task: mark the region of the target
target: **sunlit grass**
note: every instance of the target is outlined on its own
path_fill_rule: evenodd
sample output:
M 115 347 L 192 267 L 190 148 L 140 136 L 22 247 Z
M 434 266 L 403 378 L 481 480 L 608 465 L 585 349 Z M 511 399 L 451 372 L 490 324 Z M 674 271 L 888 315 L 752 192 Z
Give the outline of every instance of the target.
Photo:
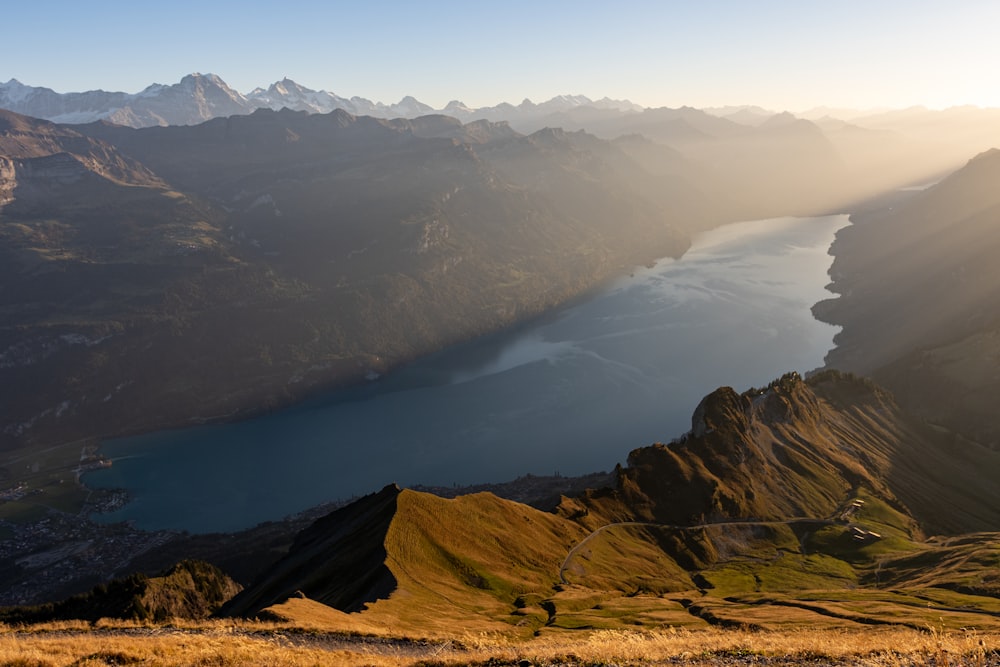
M 320 665 L 426 666 L 477 665 L 546 665 L 747 664 L 823 664 L 827 662 L 876 667 L 922 665 L 983 666 L 1000 662 L 1000 634 L 928 629 L 802 629 L 771 631 L 667 628 L 656 630 L 551 631 L 531 640 L 515 640 L 504 634 L 456 632 L 450 640 L 429 643 L 404 637 L 379 641 L 303 631 L 283 624 L 212 622 L 200 624 L 153 626 L 102 623 L 92 628 L 63 624 L 0 630 L 0 665 L 55 667 L 65 665 L 154 665 L 168 667 L 196 665 L 288 665 L 293 667 Z

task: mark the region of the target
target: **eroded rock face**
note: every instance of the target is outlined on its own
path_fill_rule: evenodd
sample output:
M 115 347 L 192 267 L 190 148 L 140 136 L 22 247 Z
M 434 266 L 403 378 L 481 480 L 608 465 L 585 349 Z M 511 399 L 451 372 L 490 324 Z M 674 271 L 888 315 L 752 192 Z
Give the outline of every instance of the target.
M 42 157 L 26 159 L 20 163 L 18 171 L 23 181 L 30 182 L 40 182 L 46 184 L 68 185 L 79 182 L 89 172 L 81 161 L 72 154 L 64 152 Z
M 708 395 L 700 401 L 693 414 L 691 436 L 696 437 L 702 437 L 714 431 L 718 426 L 723 425 L 727 428 L 735 428 L 745 431 L 749 424 L 748 418 L 749 400 L 745 397 L 738 394 L 730 387 L 722 387 Z
M 14 191 L 17 186 L 16 169 L 14 160 L 0 156 L 0 207 L 12 201 Z

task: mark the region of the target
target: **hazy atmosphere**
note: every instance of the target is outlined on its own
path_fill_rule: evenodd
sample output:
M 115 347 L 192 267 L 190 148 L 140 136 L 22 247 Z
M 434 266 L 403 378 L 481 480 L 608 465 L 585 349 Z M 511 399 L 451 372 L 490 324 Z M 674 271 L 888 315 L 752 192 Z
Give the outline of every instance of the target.
M 438 109 L 454 98 L 474 107 L 570 94 L 627 99 L 646 107 L 754 104 L 775 110 L 803 111 L 820 105 L 864 109 L 911 106 L 1000 105 L 1000 44 L 994 31 L 1000 22 L 1000 5 L 989 0 L 948 3 L 898 0 L 820 3 L 785 0 L 681 2 L 676 0 L 476 3 L 391 1 L 376 3 L 180 1 L 167 5 L 130 2 L 81 3 L 58 0 L 47 4 L 9 3 L 4 9 L 4 35 L 0 47 L 0 82 L 13 77 L 26 84 L 67 92 L 101 89 L 135 93 L 154 82 L 170 84 L 189 72 L 216 73 L 242 93 L 287 76 L 310 88 L 391 103 L 408 94 Z
M 813 666 L 1000 667 L 1000 38 L 1000 3 L 899 1 L 345 2 L 57 2 L 5 4 L 0 43 L 0 666 L 376 665 L 380 667 Z

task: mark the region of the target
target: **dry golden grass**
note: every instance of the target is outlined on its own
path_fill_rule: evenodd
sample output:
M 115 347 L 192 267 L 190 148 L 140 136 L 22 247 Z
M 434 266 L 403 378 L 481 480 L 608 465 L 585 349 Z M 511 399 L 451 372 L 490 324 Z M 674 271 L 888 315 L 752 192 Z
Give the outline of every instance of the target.
M 90 626 L 77 623 L 54 623 L 0 631 L 0 666 L 21 667 L 94 667 L 108 665 L 146 665 L 167 667 L 212 666 L 224 667 L 250 665 L 299 667 L 329 665 L 372 665 L 376 667 L 392 667 L 410 663 L 413 653 L 408 642 L 367 644 L 362 640 L 346 635 L 324 635 L 278 623 L 215 621 L 195 623 L 182 621 L 165 626 L 105 620 Z
M 293 625 L 298 628 L 351 634 L 382 635 L 392 634 L 389 626 L 367 622 L 367 616 L 359 614 L 349 614 L 304 597 L 294 597 L 281 604 L 272 606 L 266 609 L 269 616 L 281 623 Z
M 817 630 L 808 629 L 768 632 L 737 630 L 667 628 L 653 631 L 611 630 L 587 631 L 552 631 L 525 642 L 504 635 L 456 633 L 450 642 L 431 643 L 408 639 L 389 640 L 303 631 L 284 624 L 236 623 L 226 621 L 176 626 L 149 626 L 104 622 L 89 628 L 66 624 L 0 630 L 0 666 L 41 667 L 124 665 L 199 666 L 286 665 L 290 667 L 329 665 L 371 665 L 377 667 L 446 667 L 462 665 L 518 665 L 526 661 L 534 665 L 645 665 L 668 664 L 708 665 L 753 664 L 838 664 L 877 667 L 921 666 L 982 667 L 1000 664 L 1000 633 L 919 631 L 907 629 Z
M 580 665 L 702 664 L 750 663 L 766 659 L 772 662 L 783 660 L 789 663 L 827 661 L 878 667 L 894 665 L 983 665 L 1000 661 L 1000 653 L 989 647 L 1000 647 L 1000 635 L 994 634 L 921 632 L 913 630 L 799 630 L 772 632 L 754 632 L 742 630 L 689 630 L 668 628 L 664 630 L 647 632 L 612 630 L 597 631 L 581 636 L 565 633 L 522 644 L 472 644 L 475 650 L 512 663 L 524 659 L 536 664 L 557 664 L 561 661 Z M 457 656 L 440 661 L 446 665 L 464 664 L 467 657 Z

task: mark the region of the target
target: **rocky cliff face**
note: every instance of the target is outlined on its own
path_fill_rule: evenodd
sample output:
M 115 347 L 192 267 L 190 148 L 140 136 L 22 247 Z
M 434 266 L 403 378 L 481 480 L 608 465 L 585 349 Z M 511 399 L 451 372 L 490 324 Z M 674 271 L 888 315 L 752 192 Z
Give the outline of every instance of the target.
M 6 157 L 0 157 L 0 207 L 12 201 L 14 190 L 17 186 L 16 173 L 16 166 L 14 160 Z
M 619 476 L 618 488 L 614 494 L 593 494 L 589 501 L 568 501 L 562 513 L 572 516 L 585 506 L 593 522 L 627 517 L 676 525 L 746 519 L 771 520 L 795 517 L 831 518 L 847 497 L 861 487 L 871 490 L 932 533 L 995 529 L 1000 523 L 1000 512 L 986 511 L 986 498 L 996 496 L 980 474 L 985 469 L 1000 471 L 1000 457 L 989 448 L 932 430 L 897 407 L 891 396 L 867 381 L 830 372 L 805 381 L 795 375 L 785 376 L 765 388 L 740 394 L 722 387 L 705 398 L 694 413 L 692 431 L 678 441 L 633 450 Z

